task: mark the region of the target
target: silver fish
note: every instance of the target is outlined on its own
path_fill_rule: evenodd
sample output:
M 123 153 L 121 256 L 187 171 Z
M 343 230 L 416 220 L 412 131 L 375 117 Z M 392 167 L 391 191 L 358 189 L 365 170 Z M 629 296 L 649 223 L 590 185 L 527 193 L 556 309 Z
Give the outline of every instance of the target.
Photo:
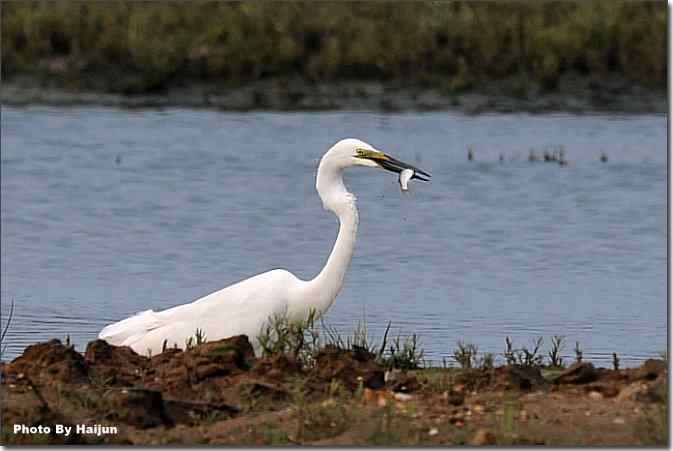
M 414 170 L 410 169 L 405 169 L 400 172 L 399 178 L 399 182 L 401 190 L 402 191 L 407 191 L 408 189 L 408 181 L 414 176 L 415 172 Z

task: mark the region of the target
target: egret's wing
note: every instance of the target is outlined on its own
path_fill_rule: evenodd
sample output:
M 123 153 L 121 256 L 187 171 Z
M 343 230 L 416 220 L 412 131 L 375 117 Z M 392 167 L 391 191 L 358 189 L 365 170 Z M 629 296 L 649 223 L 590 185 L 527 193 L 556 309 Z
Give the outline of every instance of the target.
M 178 310 L 171 313 L 170 320 L 165 317 L 161 319 L 161 325 L 150 330 L 140 331 L 135 335 L 131 335 L 122 344 L 131 347 L 138 353 L 147 353 L 148 349 L 157 355 L 163 348 L 164 342 L 170 347 L 176 346 L 182 349 L 189 338 L 195 336 L 197 329 L 204 335 L 207 341 L 213 341 L 241 334 L 246 335 L 253 346 L 257 348 L 257 338 L 264 325 L 272 315 L 283 315 L 287 308 L 287 304 L 275 297 L 255 296 L 244 299 L 238 298 L 227 301 L 220 299 L 228 308 L 218 308 L 218 304 L 212 300 L 207 305 L 189 304 Z M 160 312 L 159 315 L 169 312 Z
M 133 316 L 118 322 L 106 326 L 99 334 L 98 338 L 102 339 L 113 345 L 120 345 L 134 336 L 136 336 L 140 333 L 144 334 L 165 324 L 157 313 L 152 310 L 147 310 L 138 313 Z
M 251 341 L 256 337 L 264 323 L 272 316 L 286 314 L 288 306 L 288 293 L 298 281 L 295 276 L 284 270 L 274 270 L 249 278 L 197 300 L 192 303 L 159 313 L 164 320 L 166 324 L 180 324 L 180 330 L 186 330 L 187 336 L 193 335 L 197 327 L 203 330 L 209 340 L 218 339 L 240 334 L 246 334 Z
M 100 337 L 112 344 L 130 346 L 137 352 L 144 353 L 151 351 L 155 353 L 161 352 L 164 342 L 169 346 L 176 344 L 180 347 L 200 329 L 210 341 L 241 334 L 247 335 L 251 341 L 255 340 L 265 322 L 272 316 L 285 314 L 288 306 L 288 294 L 298 281 L 292 274 L 282 270 L 274 270 L 249 278 L 199 299 L 189 304 L 181 305 L 159 312 L 147 311 L 109 326 L 102 330 Z

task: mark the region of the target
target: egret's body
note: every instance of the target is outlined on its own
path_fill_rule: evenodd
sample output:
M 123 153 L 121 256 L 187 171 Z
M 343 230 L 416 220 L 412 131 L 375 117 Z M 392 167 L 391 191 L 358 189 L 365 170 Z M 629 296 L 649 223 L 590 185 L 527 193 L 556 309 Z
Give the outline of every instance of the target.
M 251 277 L 189 303 L 158 312 L 148 310 L 104 328 L 98 337 L 114 345 L 129 346 L 140 354 L 160 353 L 165 342 L 170 346 L 183 347 L 186 342 L 199 328 L 209 341 L 241 334 L 246 334 L 258 351 L 257 336 L 264 325 L 272 316 L 281 315 L 292 321 L 305 320 L 312 311 L 319 316 L 328 310 L 343 287 L 345 274 L 351 260 L 355 245 L 358 223 L 358 213 L 355 196 L 348 192 L 343 182 L 343 171 L 350 166 L 382 167 L 395 172 L 411 169 L 425 176 L 429 175 L 376 150 L 367 143 L 352 138 L 337 142 L 321 159 L 316 178 L 316 188 L 323 202 L 324 208 L 333 212 L 338 217 L 340 225 L 336 241 L 325 266 L 315 278 L 307 281 L 301 280 L 286 270 L 277 269 Z M 413 178 L 424 179 L 414 174 Z

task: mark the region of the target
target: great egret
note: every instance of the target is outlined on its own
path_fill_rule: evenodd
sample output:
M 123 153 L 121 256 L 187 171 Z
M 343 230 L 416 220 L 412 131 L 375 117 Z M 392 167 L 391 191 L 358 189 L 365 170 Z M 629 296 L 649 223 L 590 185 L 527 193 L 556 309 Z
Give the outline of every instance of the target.
M 423 171 L 400 161 L 360 140 L 354 139 L 345 139 L 338 142 L 324 154 L 317 169 L 316 188 L 326 210 L 330 210 L 339 218 L 340 226 L 336 241 L 324 267 L 313 280 L 303 281 L 284 269 L 275 269 L 244 280 L 189 303 L 157 312 L 149 310 L 105 327 L 98 336 L 112 345 L 129 346 L 139 354 L 161 353 L 165 340 L 169 346 L 176 344 L 180 347 L 200 329 L 209 341 L 241 334 L 248 335 L 257 353 L 259 349 L 257 336 L 270 317 L 283 314 L 289 321 L 306 320 L 312 311 L 319 316 L 327 311 L 342 289 L 345 274 L 353 254 L 358 223 L 358 213 L 355 196 L 346 189 L 343 180 L 343 170 L 353 166 L 381 168 L 398 173 L 408 170 L 414 173 L 405 172 L 405 177 L 427 181 L 431 175 Z

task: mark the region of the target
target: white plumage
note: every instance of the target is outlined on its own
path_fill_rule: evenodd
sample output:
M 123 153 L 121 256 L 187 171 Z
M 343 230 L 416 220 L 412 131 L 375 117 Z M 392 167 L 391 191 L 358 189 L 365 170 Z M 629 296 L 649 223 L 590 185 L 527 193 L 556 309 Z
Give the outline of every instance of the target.
M 277 269 L 251 277 L 189 303 L 157 312 L 149 310 L 105 327 L 98 336 L 110 344 L 130 347 L 140 354 L 160 354 L 165 341 L 169 347 L 176 345 L 181 349 L 199 328 L 209 341 L 241 334 L 246 334 L 258 352 L 257 336 L 267 321 L 275 315 L 285 315 L 291 321 L 305 320 L 313 310 L 319 317 L 329 309 L 342 288 L 346 270 L 350 263 L 354 249 L 358 222 L 358 215 L 355 196 L 348 192 L 343 183 L 343 170 L 352 166 L 380 167 L 398 173 L 408 168 L 429 177 L 426 173 L 376 150 L 365 142 L 354 139 L 345 139 L 335 144 L 322 158 L 317 172 L 316 187 L 325 208 L 338 216 L 340 223 L 338 236 L 325 266 L 316 277 L 308 281 L 302 281 L 286 270 Z

